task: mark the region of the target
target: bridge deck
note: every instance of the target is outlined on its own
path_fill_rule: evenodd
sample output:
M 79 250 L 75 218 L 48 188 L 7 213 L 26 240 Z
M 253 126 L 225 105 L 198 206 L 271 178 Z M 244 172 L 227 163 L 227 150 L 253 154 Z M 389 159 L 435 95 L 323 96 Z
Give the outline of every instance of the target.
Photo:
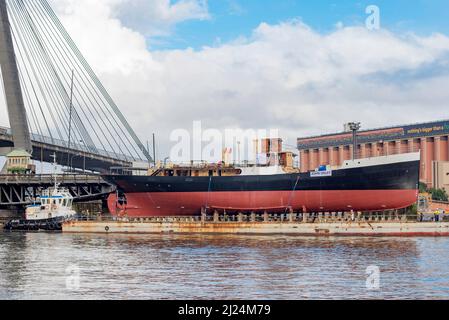
M 18 185 L 51 185 L 54 183 L 54 175 L 49 174 L 29 175 L 19 175 L 10 174 L 6 175 L 0 175 L 0 185 L 7 185 L 11 184 Z M 82 183 L 92 183 L 109 184 L 102 179 L 101 175 L 91 174 L 57 174 L 56 176 L 58 184 L 65 185 L 74 185 Z
M 54 182 L 53 175 L 0 175 L 0 206 L 21 206 L 33 203 L 36 198 L 40 196 L 43 190 L 52 186 Z M 104 181 L 100 175 L 89 175 L 63 174 L 57 176 L 57 180 L 60 185 L 68 189 L 76 201 L 87 201 L 103 199 L 112 192 L 115 192 L 115 187 Z
M 53 162 L 52 155 L 56 153 L 58 164 L 75 168 L 101 172 L 107 172 L 110 167 L 130 167 L 135 159 L 122 155 L 116 155 L 110 152 L 99 150 L 94 152 L 83 146 L 79 145 L 74 145 L 69 148 L 67 142 L 56 140 L 32 134 L 33 155 L 33 159 L 45 162 Z M 13 148 L 13 138 L 8 128 L 0 127 L 0 149 L 4 148 L 5 152 L 0 155 L 4 155 L 8 152 L 8 148 Z

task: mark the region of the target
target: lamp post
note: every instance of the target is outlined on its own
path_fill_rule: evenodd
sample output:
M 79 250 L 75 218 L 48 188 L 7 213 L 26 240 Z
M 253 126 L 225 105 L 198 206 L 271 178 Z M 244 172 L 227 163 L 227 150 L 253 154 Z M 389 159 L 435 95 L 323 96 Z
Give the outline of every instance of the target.
M 72 173 L 73 171 L 73 159 L 77 157 L 83 157 L 83 173 L 85 173 L 86 159 L 86 152 L 84 148 L 81 155 L 74 155 L 71 157 L 70 164 L 70 169 Z M 78 141 L 81 143 L 86 147 L 84 141 L 82 140 Z
M 237 141 L 238 148 L 237 153 L 238 151 L 238 165 L 240 165 L 240 159 L 241 161 L 240 154 L 240 146 L 241 142 L 239 141 Z
M 347 124 L 347 126 L 352 132 L 353 138 L 353 151 L 352 160 L 356 160 L 357 156 L 357 149 L 358 145 L 357 140 L 357 133 L 360 129 L 361 127 L 361 123 L 359 122 L 351 122 Z
M 85 140 L 80 140 L 80 144 L 81 142 L 84 146 L 83 151 L 83 173 L 85 173 L 86 169 L 86 145 L 84 141 Z
M 70 172 L 74 173 L 72 172 L 74 172 L 73 164 L 73 160 L 74 158 L 81 157 L 80 155 L 74 155 L 71 157 L 70 166 Z

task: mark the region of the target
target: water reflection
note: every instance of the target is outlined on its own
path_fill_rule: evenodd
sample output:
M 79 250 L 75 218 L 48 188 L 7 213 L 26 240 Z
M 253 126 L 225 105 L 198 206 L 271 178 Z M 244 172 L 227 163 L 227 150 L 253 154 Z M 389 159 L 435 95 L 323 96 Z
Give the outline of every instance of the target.
M 0 233 L 0 298 L 17 299 L 33 299 L 40 298 L 61 299 L 65 298 L 80 299 L 271 299 L 405 298 L 409 299 L 420 298 L 449 298 L 449 273 L 446 269 L 449 259 L 446 250 L 449 240 L 444 238 L 365 238 L 349 237 L 311 238 L 280 236 L 264 236 L 138 235 L 77 235 L 34 233 Z M 366 290 L 366 268 L 371 265 L 379 266 L 381 273 L 381 289 L 376 291 Z M 66 267 L 75 265 L 80 268 L 80 290 L 69 290 L 66 286 Z

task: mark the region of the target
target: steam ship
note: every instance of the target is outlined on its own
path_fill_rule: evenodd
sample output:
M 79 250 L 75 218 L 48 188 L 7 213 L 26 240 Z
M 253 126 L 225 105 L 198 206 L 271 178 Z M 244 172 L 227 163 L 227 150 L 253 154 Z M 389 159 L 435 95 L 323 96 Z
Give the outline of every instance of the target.
M 344 161 L 340 167 L 322 166 L 311 172 L 301 173 L 291 165 L 291 153 L 279 152 L 268 156 L 278 159 L 273 165 L 239 167 L 231 165 L 177 166 L 162 167 L 158 169 L 151 169 L 147 175 L 108 175 L 103 178 L 117 186 L 118 192 L 108 197 L 108 206 L 111 213 L 118 216 L 139 217 L 192 216 L 201 214 L 202 210 L 217 210 L 229 213 L 246 212 L 285 212 L 289 210 L 300 212 L 378 211 L 407 208 L 417 202 L 418 194 L 420 159 L 420 153 L 410 153 Z

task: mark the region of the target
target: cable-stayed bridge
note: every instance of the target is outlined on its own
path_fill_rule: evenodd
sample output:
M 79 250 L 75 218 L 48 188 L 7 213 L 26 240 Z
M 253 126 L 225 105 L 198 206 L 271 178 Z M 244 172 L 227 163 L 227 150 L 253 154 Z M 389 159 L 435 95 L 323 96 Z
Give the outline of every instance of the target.
M 47 0 L 0 0 L 0 60 L 5 98 L 7 106 L 10 128 L 0 128 L 0 154 L 5 154 L 14 148 L 29 151 L 35 160 L 50 161 L 53 153 L 57 153 L 57 160 L 59 164 L 87 170 L 105 171 L 114 166 L 129 166 L 134 162 L 153 162 L 152 158 L 94 72 L 52 9 Z
M 84 145 L 80 143 L 71 143 L 69 149 L 67 141 L 60 140 L 31 133 L 32 153 L 33 159 L 43 162 L 53 162 L 53 154 L 56 154 L 57 161 L 62 165 L 72 168 L 102 172 L 106 171 L 111 167 L 130 167 L 134 161 L 139 160 L 122 154 L 117 155 L 111 152 L 97 149 L 93 152 Z M 0 127 L 0 149 L 8 151 L 14 147 L 14 140 L 10 128 Z

